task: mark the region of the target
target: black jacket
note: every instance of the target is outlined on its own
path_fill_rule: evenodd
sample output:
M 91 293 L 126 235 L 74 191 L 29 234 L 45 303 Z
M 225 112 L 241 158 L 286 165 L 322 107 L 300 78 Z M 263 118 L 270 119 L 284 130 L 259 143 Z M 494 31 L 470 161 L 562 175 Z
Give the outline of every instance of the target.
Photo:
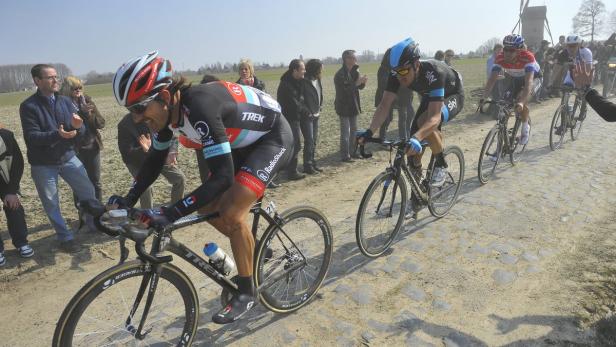
M 289 71 L 286 71 L 281 77 L 277 92 L 277 100 L 281 106 L 282 112 L 286 119 L 290 121 L 298 121 L 302 116 L 307 116 L 311 113 L 306 105 L 304 96 L 306 84 L 304 79 L 296 80 Z
M 590 89 L 585 98 L 589 105 L 605 120 L 609 122 L 616 122 L 616 104 L 613 103 L 607 100 L 603 97 L 594 89 Z
M 60 165 L 71 159 L 75 155 L 74 148 L 75 143 L 85 134 L 85 126 L 83 125 L 78 129 L 73 129 L 71 122 L 73 113 L 78 113 L 71 100 L 67 97 L 55 94 L 55 104 L 53 110 L 49 100 L 38 91 L 20 104 L 20 117 L 26 145 L 28 162 L 32 165 Z M 63 124 L 65 131 L 77 130 L 77 136 L 70 139 L 65 139 L 61 137 L 58 131 L 60 124 Z
M 338 115 L 346 117 L 361 114 L 361 107 L 359 94 L 359 90 L 364 88 L 366 84 L 362 84 L 356 87 L 356 83 L 359 78 L 359 72 L 357 68 L 357 65 L 349 71 L 344 64 L 336 73 L 334 77 L 334 81 L 336 94 L 335 99 L 335 110 Z
M 259 80 L 256 76 L 252 76 L 254 80 L 253 85 L 248 85 L 259 90 L 264 91 L 265 91 L 265 83 L 261 80 Z M 238 84 L 244 84 L 242 83 L 241 82 L 241 78 L 240 78 L 235 82 Z
M 311 114 L 315 114 L 320 113 L 323 101 L 323 90 L 321 80 L 317 78 L 317 88 L 319 89 L 318 92 L 310 79 L 304 79 L 305 89 L 304 95 L 305 97 L 305 103 Z
M 148 152 L 144 152 L 139 142 L 139 137 L 142 135 L 151 135 L 151 132 L 144 122 L 136 123 L 132 120 L 132 115 L 129 113 L 123 117 L 121 121 L 118 124 L 118 146 L 123 162 L 128 166 L 141 167 L 145 160 Z M 178 144 L 177 138 L 174 138 L 170 150 L 172 152 L 177 152 Z
M 0 129 L 0 197 L 3 201 L 7 194 L 17 194 L 19 191 L 20 180 L 21 180 L 24 168 L 24 162 L 22 154 L 12 132 L 6 129 Z

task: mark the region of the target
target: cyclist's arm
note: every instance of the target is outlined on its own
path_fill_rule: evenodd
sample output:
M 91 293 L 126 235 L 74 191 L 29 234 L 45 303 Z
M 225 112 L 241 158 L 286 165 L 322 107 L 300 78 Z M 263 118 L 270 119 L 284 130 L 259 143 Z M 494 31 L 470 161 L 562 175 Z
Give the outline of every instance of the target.
M 413 136 L 421 141 L 434 132 L 438 127 L 441 121 L 441 114 L 444 103 L 443 101 L 430 101 L 428 105 L 427 111 L 428 117 L 426 121 Z
M 518 98 L 518 102 L 523 104 L 526 105 L 532 90 L 533 84 L 534 75 L 535 71 L 527 71 L 524 77 L 524 87 Z
M 152 142 L 152 146 L 149 151 L 144 162 L 135 178 L 132 186 L 127 195 L 127 201 L 130 207 L 134 206 L 138 199 L 149 186 L 156 181 L 163 167 L 173 140 L 173 134 L 171 130 L 167 128 L 162 130 L 157 134 L 153 136 Z
M 393 103 L 395 100 L 397 95 L 390 91 L 384 91 L 383 96 L 375 111 L 370 127 L 370 129 L 374 134 L 384 122 L 388 115 Z

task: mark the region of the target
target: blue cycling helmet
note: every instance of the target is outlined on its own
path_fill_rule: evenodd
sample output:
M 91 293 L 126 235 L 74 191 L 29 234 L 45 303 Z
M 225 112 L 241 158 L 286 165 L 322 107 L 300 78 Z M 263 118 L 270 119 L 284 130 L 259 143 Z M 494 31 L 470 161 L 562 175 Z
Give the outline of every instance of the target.
M 515 34 L 511 34 L 504 37 L 503 42 L 503 46 L 507 48 L 513 48 L 518 49 L 523 48 L 524 44 L 524 38 L 520 35 Z
M 391 47 L 390 54 L 390 66 L 393 70 L 398 67 L 410 64 L 414 62 L 420 58 L 420 52 L 418 48 L 418 44 L 411 38 L 409 37 Z

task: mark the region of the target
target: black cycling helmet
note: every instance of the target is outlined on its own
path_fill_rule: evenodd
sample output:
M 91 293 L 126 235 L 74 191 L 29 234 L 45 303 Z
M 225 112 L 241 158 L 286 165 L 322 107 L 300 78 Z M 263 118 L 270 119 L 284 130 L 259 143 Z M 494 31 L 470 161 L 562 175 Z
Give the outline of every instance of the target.
M 420 52 L 415 41 L 409 37 L 391 47 L 390 56 L 390 68 L 395 69 L 399 67 L 411 64 L 418 60 L 420 57 Z

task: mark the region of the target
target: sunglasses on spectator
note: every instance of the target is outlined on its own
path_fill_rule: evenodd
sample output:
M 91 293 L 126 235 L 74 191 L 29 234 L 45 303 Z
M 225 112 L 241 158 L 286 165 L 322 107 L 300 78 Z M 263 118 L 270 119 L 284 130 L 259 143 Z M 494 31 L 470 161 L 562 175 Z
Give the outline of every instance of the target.
M 405 76 L 409 74 L 411 70 L 411 67 L 409 66 L 407 67 L 392 69 L 391 71 L 394 76 L 398 75 L 399 76 Z
M 73 91 L 81 90 L 84 88 L 81 86 L 76 87 L 72 88 Z

